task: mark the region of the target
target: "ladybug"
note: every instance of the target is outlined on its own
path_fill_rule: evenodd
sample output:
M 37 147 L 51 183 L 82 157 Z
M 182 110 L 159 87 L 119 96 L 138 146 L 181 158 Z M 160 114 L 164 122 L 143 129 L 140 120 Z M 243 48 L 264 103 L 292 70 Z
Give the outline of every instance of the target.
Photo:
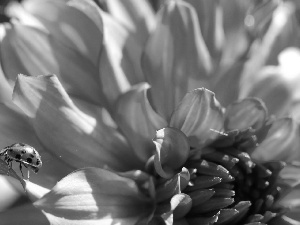
M 15 143 L 0 150 L 0 156 L 5 156 L 4 160 L 8 165 L 11 169 L 12 165 L 12 161 L 20 162 L 20 167 L 19 167 L 22 175 L 23 177 L 22 166 L 23 164 L 26 168 L 30 168 L 36 173 L 37 173 L 42 165 L 41 157 L 37 151 L 31 146 L 27 144 L 21 143 Z

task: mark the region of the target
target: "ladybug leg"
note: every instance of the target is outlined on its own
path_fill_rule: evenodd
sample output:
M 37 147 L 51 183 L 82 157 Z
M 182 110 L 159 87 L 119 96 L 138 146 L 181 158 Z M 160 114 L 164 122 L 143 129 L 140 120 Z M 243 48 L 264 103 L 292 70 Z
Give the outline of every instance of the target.
M 8 165 L 10 168 L 11 170 L 12 166 L 12 161 L 14 160 L 9 159 L 8 161 L 9 165 Z
M 6 162 L 9 167 L 9 159 L 7 155 L 5 155 L 4 161 Z
M 22 170 L 22 163 L 20 161 L 19 167 L 23 178 L 24 178 Z

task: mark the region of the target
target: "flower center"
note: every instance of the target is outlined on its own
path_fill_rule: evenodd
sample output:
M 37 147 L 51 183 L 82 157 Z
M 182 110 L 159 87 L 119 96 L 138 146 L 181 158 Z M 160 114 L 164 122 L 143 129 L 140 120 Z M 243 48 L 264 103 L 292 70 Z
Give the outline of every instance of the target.
M 201 156 L 196 154 L 189 158 L 185 166 L 189 171 L 191 175 L 190 184 L 182 191 L 191 197 L 192 201 L 192 207 L 186 218 L 190 224 L 199 224 L 203 223 L 212 224 L 228 224 L 267 223 L 276 217 L 282 215 L 284 210 L 278 207 L 274 204 L 280 195 L 280 188 L 277 184 L 277 178 L 280 171 L 284 166 L 284 162 L 271 162 L 263 163 L 253 162 L 250 156 L 251 152 L 257 147 L 257 139 L 252 129 L 248 129 L 244 131 L 232 131 L 227 134 L 221 134 L 220 138 L 202 151 Z M 195 149 L 190 151 L 200 152 Z

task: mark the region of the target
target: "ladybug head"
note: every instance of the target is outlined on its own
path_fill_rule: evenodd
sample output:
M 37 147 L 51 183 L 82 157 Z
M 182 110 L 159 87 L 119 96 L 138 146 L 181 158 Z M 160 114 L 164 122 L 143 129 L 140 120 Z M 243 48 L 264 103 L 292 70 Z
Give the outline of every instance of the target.
M 37 167 L 31 166 L 31 169 L 35 172 L 33 173 L 37 173 L 39 170 L 39 168 Z

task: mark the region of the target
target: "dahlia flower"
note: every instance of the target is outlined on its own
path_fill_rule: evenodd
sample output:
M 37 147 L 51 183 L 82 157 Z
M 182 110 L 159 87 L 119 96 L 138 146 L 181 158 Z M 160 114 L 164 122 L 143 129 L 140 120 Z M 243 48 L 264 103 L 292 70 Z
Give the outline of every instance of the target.
M 261 8 L 252 10 L 258 14 L 248 15 L 247 20 L 251 27 L 246 28 L 236 24 L 220 36 L 220 10 L 231 10 L 226 4 L 200 2 L 214 13 L 196 11 L 197 7 L 183 1 L 167 1 L 155 16 L 146 1 L 108 1 L 100 4 L 107 12 L 100 9 L 91 1 L 24 1 L 24 8 L 13 6 L 9 13 L 17 19 L 2 27 L 1 60 L 3 85 L 6 89 L 2 96 L 4 117 L 19 119 L 9 129 L 6 141 L 26 142 L 41 151 L 44 166 L 39 173 L 24 184 L 28 196 L 33 202 L 0 213 L 0 221 L 4 224 L 204 224 L 300 224 L 295 219 L 299 210 L 299 178 L 300 144 L 298 122 L 289 117 L 276 118 L 271 115 L 285 115 L 297 101 L 297 76 L 286 80 L 287 56 L 297 57 L 297 48 L 287 49 L 282 53 L 279 65 L 266 67 L 290 42 L 278 31 L 272 41 L 268 39 L 275 32 L 273 15 L 279 12 L 293 28 L 295 14 L 290 2 L 279 4 L 263 5 L 269 9 L 267 19 L 254 26 L 251 19 L 259 17 Z M 253 97 L 260 90 L 259 86 L 267 80 L 274 81 L 278 86 L 267 85 L 263 97 L 276 96 L 276 90 L 287 90 L 276 103 L 265 103 L 273 107 L 269 112 L 262 100 Z M 243 43 L 243 47 L 237 46 L 236 52 L 229 57 L 229 51 L 234 43 Z M 208 18 L 206 23 L 198 22 L 197 15 Z M 12 102 L 6 93 L 12 92 L 10 85 L 14 85 Z M 206 34 L 203 27 L 210 21 L 217 26 L 208 26 Z M 7 169 L 7 165 L 1 163 L 1 171 Z M 270 52 L 272 44 L 277 47 L 275 52 Z M 245 33 L 250 33 L 252 39 L 245 38 Z M 137 12 L 136 3 L 144 13 Z M 256 73 L 266 74 L 260 77 L 255 77 Z M 260 51 L 263 59 L 257 60 Z M 282 43 L 275 42 L 282 37 Z M 18 177 L 11 169 L 12 176 Z M 75 171 L 65 176 L 71 169 Z M 118 9 L 116 14 L 111 9 Z

